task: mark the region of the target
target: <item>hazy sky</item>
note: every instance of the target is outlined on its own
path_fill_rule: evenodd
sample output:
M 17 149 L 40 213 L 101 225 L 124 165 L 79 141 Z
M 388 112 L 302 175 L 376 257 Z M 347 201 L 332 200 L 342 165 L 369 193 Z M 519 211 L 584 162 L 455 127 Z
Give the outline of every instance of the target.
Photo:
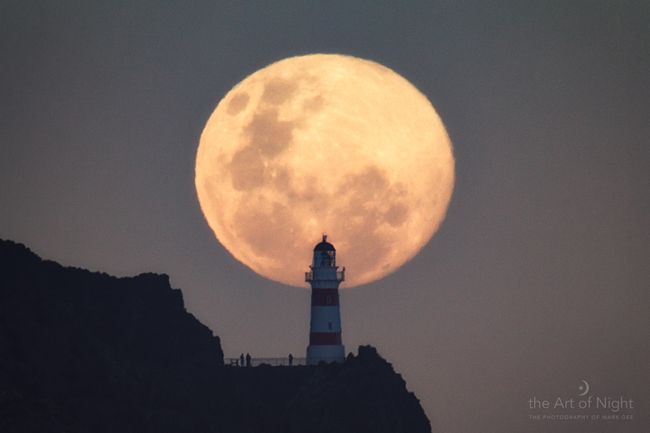
M 188 309 L 220 336 L 226 355 L 278 356 L 303 354 L 308 340 L 309 293 L 264 280 L 233 259 L 214 238 L 201 213 L 194 188 L 194 159 L 201 129 L 219 99 L 244 76 L 276 60 L 293 55 L 317 52 L 350 54 L 380 62 L 402 74 L 431 99 L 446 124 L 454 145 L 458 179 L 447 218 L 437 236 L 407 266 L 380 282 L 342 293 L 343 339 L 349 351 L 366 342 L 377 346 L 420 398 L 436 432 L 454 432 L 642 431 L 648 428 L 649 289 L 650 133 L 650 2 L 613 1 L 411 2 L 290 2 L 48 1 L 1 1 L 0 6 L 0 237 L 25 243 L 37 253 L 65 264 L 127 276 L 150 270 L 170 274 L 173 285 L 183 289 Z M 589 381 L 594 396 L 632 398 L 636 404 L 633 421 L 529 421 L 528 398 L 576 397 L 581 378 Z M 558 409 L 548 413 L 593 413 Z

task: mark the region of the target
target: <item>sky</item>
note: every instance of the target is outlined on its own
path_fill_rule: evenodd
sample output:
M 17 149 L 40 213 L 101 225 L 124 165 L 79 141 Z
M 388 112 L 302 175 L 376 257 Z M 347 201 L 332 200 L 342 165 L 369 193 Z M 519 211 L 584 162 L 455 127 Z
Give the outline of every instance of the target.
M 650 132 L 650 2 L 604 1 L 287 2 L 51 1 L 0 1 L 0 237 L 22 242 L 39 255 L 65 264 L 126 276 L 151 271 L 170 274 L 172 285 L 182 289 L 188 310 L 220 336 L 227 357 L 247 352 L 262 357 L 303 354 L 308 340 L 309 292 L 265 280 L 235 260 L 215 239 L 200 210 L 194 186 L 194 165 L 200 132 L 216 104 L 232 86 L 254 71 L 284 57 L 317 52 L 349 54 L 382 63 L 407 78 L 432 101 L 447 127 L 454 146 L 457 182 L 447 216 L 438 233 L 413 260 L 385 279 L 341 294 L 343 336 L 348 352 L 370 343 L 404 376 L 409 389 L 419 397 L 435 432 L 634 432 L 648 429 L 649 290 Z M 589 382 L 591 396 L 633 399 L 632 420 L 534 420 L 530 415 L 604 413 L 574 409 L 530 410 L 529 399 L 578 399 L 580 380 Z

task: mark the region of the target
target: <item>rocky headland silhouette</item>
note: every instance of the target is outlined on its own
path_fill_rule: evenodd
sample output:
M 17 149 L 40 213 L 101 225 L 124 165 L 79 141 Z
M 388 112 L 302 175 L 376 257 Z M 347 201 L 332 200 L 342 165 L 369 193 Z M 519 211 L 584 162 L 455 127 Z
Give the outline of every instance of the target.
M 416 397 L 409 391 L 400 375 L 371 346 L 360 346 L 357 356 L 351 356 L 342 364 L 283 367 L 264 366 L 245 368 L 225 366 L 219 337 L 185 310 L 182 292 L 171 287 L 168 276 L 148 273 L 128 278 L 119 278 L 43 260 L 21 244 L 0 240 L 0 433 L 154 432 L 295 433 L 408 433 L 431 432 L 430 424 Z

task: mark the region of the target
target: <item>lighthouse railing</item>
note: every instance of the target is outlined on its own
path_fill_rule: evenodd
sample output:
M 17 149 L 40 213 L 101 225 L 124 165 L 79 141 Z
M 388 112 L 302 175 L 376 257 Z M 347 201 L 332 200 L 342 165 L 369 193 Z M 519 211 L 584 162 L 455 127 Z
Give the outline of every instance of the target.
M 271 366 L 276 367 L 283 366 L 287 367 L 298 366 L 303 366 L 310 365 L 308 358 L 293 357 L 290 363 L 288 357 L 278 358 L 250 358 L 250 365 L 246 365 L 246 358 L 242 361 L 240 357 L 238 358 L 224 358 L 224 363 L 226 366 L 237 367 L 248 367 Z M 341 357 L 318 357 L 318 362 L 332 363 L 336 362 L 337 363 L 341 362 Z
M 336 272 L 336 280 L 340 282 L 344 281 L 345 279 L 345 268 L 341 269 L 343 270 L 337 271 Z M 307 271 L 309 272 L 305 272 L 305 281 L 308 282 L 312 282 L 313 280 L 313 272 L 311 271 Z
M 271 366 L 303 366 L 307 365 L 307 358 L 303 358 L 293 357 L 290 363 L 288 357 L 281 358 L 250 358 L 250 367 L 256 367 L 264 365 Z M 228 366 L 241 367 L 246 367 L 246 361 L 244 358 L 243 365 L 241 358 L 224 358 L 224 364 Z

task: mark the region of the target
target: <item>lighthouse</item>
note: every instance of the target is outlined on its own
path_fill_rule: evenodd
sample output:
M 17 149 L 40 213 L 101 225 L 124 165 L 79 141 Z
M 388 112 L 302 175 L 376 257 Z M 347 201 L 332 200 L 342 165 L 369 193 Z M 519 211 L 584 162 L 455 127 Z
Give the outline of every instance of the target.
M 336 251 L 333 245 L 327 241 L 327 236 L 323 234 L 322 241 L 314 247 L 312 264 L 309 271 L 305 275 L 305 281 L 310 283 L 312 289 L 311 296 L 311 312 L 309 346 L 307 348 L 307 363 L 314 366 L 320 362 L 343 362 L 345 357 L 345 351 L 342 341 L 338 286 L 344 280 L 345 268 L 340 271 L 336 265 Z

